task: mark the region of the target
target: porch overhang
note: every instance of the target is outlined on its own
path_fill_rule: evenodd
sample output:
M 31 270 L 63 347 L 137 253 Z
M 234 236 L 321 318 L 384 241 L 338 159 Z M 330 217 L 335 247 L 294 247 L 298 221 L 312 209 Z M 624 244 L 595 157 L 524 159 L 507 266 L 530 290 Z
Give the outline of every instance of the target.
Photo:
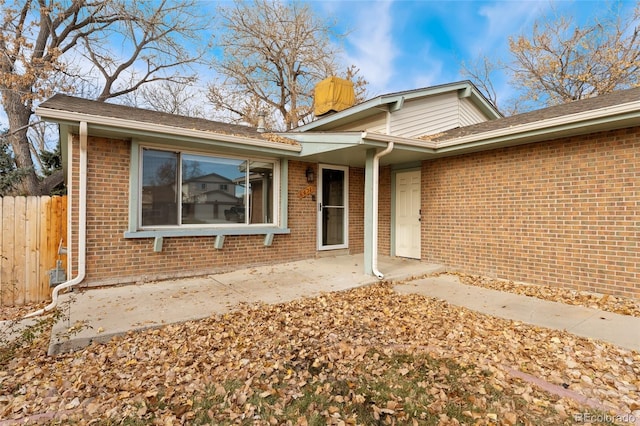
M 390 141 L 395 143 L 395 148 L 391 153 L 381 159 L 381 165 L 397 164 L 433 158 L 436 153 L 426 142 L 413 139 L 375 133 L 366 132 L 323 132 L 299 133 L 285 133 L 286 136 L 299 142 L 302 148 L 299 153 L 291 155 L 290 158 L 297 158 L 301 160 L 312 162 L 347 165 L 353 167 L 365 167 L 367 159 L 367 152 L 372 149 L 384 149 Z
M 384 149 L 390 141 L 394 143 L 393 151 L 380 159 L 380 166 L 408 163 L 520 145 L 632 127 L 640 125 L 640 100 L 619 105 L 510 126 L 500 127 L 491 130 L 445 139 L 438 139 L 435 134 L 433 139 L 408 138 L 366 131 L 289 133 L 281 134 L 298 142 L 302 147 L 299 153 L 291 153 L 290 158 L 298 158 L 312 162 L 322 162 L 360 167 L 364 167 L 366 163 L 366 154 L 369 149 Z

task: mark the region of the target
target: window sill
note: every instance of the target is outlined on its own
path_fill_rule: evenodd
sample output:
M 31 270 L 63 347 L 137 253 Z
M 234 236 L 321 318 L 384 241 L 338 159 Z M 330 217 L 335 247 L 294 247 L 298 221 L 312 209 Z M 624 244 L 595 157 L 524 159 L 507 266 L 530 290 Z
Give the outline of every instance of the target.
M 125 231 L 124 238 L 144 238 L 167 237 L 184 237 L 203 236 L 236 235 L 255 235 L 278 234 L 289 234 L 291 229 L 271 226 L 262 226 L 258 227 L 248 226 L 247 227 L 229 228 L 202 228 L 180 229 L 163 229 L 132 231 Z
M 162 251 L 163 238 L 184 237 L 216 237 L 214 247 L 217 249 L 223 249 L 224 240 L 226 236 L 246 235 L 265 235 L 264 246 L 270 246 L 273 240 L 273 236 L 277 234 L 289 234 L 291 229 L 272 226 L 261 226 L 257 227 L 247 226 L 248 227 L 228 228 L 203 228 L 181 229 L 162 229 L 134 231 L 128 231 L 124 233 L 124 238 L 136 239 L 143 238 L 154 238 L 154 251 L 158 252 Z

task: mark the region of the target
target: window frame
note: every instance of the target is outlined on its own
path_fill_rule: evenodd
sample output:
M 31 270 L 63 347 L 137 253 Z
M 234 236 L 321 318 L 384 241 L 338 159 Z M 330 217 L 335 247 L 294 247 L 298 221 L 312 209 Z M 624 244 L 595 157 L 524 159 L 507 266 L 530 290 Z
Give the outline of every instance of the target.
M 277 234 L 290 232 L 282 222 L 286 222 L 286 206 L 286 176 L 288 168 L 286 160 L 270 157 L 230 153 L 226 153 L 221 150 L 201 150 L 187 147 L 166 145 L 139 141 L 132 141 L 131 151 L 130 182 L 129 227 L 125 234 L 125 238 L 136 238 L 170 236 L 244 235 L 261 234 Z M 272 202 L 273 214 L 273 221 L 268 223 L 192 224 L 160 225 L 142 226 L 142 186 L 143 149 L 151 149 L 178 153 L 180 179 L 177 185 L 181 185 L 182 154 L 197 155 L 247 161 L 247 165 L 254 161 L 266 162 L 273 165 L 273 198 Z M 245 205 L 249 207 L 250 198 L 248 189 L 245 194 Z M 245 179 L 249 179 L 250 171 L 248 166 Z M 177 211 L 180 212 L 182 200 L 180 196 L 180 203 Z M 283 200 L 283 191 L 285 195 Z

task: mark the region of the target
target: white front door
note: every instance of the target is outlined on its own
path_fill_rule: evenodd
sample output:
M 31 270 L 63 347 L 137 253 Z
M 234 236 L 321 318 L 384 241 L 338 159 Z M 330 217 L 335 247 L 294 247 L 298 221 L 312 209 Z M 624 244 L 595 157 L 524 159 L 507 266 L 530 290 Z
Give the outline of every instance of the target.
M 396 196 L 395 209 L 395 256 L 420 259 L 421 255 L 421 228 L 420 224 L 421 218 L 420 201 L 421 171 L 410 171 L 408 172 L 397 172 L 396 177 L 395 192 Z
M 318 250 L 324 250 L 348 248 L 348 167 L 324 165 L 319 165 L 318 188 L 317 194 L 318 198 Z

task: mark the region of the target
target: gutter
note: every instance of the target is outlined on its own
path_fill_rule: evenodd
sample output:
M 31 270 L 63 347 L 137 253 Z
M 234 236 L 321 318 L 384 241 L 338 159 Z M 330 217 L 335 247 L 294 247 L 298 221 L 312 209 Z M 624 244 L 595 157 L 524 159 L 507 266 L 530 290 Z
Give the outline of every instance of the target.
M 392 151 L 394 147 L 394 141 L 388 141 L 385 149 L 376 153 L 373 159 L 372 171 L 373 175 L 373 188 L 372 203 L 373 207 L 372 216 L 372 262 L 371 262 L 373 274 L 379 279 L 383 279 L 384 275 L 378 269 L 378 220 L 379 178 L 379 159 Z M 363 139 L 367 136 L 365 131 L 362 136 Z
M 52 302 L 44 308 L 27 315 L 23 318 L 30 318 L 44 314 L 56 308 L 58 301 L 58 295 L 60 291 L 65 290 L 81 283 L 84 279 L 86 275 L 86 211 L 87 189 L 87 146 L 88 126 L 86 121 L 81 121 L 79 126 L 80 148 L 79 158 L 80 162 L 79 197 L 78 250 L 78 275 L 73 279 L 60 284 L 53 289 L 52 296 Z M 72 205 L 72 198 L 69 194 L 68 202 L 70 207 Z M 67 219 L 69 225 L 68 228 L 71 229 L 71 215 Z M 68 153 L 71 157 L 71 146 Z M 68 180 L 72 183 L 72 178 Z M 72 190 L 68 192 L 72 195 Z M 71 208 L 67 209 L 72 212 Z
M 378 212 L 379 188 L 379 159 L 392 151 L 394 147 L 394 141 L 387 141 L 387 147 L 383 150 L 375 154 L 372 163 L 373 180 L 372 209 L 372 263 L 372 273 L 380 280 L 384 278 L 384 275 L 378 269 L 378 226 L 379 216 Z M 391 112 L 387 110 L 386 117 L 386 133 L 388 136 L 391 132 Z M 366 132 L 363 132 L 362 139 L 366 138 Z M 404 103 L 404 97 L 402 101 Z

